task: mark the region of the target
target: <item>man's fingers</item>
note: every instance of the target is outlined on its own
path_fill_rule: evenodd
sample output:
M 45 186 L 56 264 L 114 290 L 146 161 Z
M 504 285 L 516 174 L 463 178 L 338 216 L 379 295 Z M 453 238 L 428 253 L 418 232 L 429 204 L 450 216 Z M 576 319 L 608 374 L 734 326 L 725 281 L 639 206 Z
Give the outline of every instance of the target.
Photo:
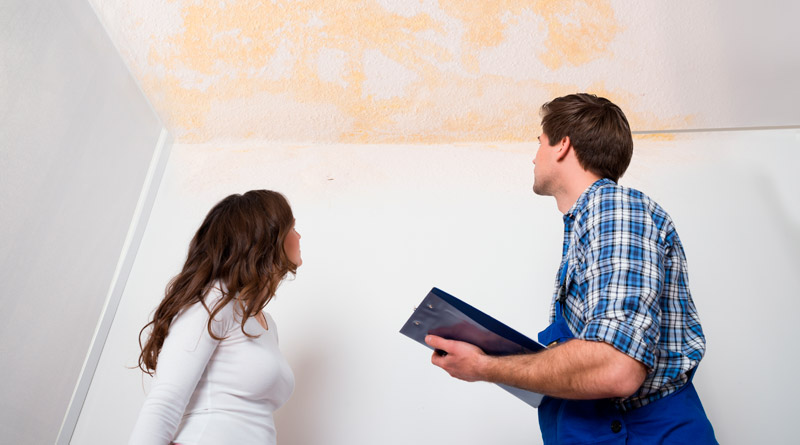
M 443 359 L 447 354 L 447 351 L 444 349 L 449 341 L 443 338 L 436 336 L 432 335 L 428 335 L 425 339 L 426 344 L 435 349 L 431 357 L 431 361 L 433 364 L 441 367 L 441 363 Z
M 446 340 L 440 337 L 433 335 L 427 335 L 425 338 L 426 345 L 427 344 L 435 349 L 441 349 L 442 343 L 444 343 Z
M 431 347 L 438 352 L 443 356 L 447 354 L 448 351 L 452 350 L 453 346 L 457 342 L 453 340 L 449 340 L 435 335 L 427 335 L 425 338 L 425 342 Z

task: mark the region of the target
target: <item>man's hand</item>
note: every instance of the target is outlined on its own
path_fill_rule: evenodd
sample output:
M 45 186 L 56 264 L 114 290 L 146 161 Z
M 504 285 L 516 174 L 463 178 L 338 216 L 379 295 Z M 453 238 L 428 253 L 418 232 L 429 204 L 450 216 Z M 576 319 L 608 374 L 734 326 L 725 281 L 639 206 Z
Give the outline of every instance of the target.
M 431 361 L 435 365 L 441 367 L 453 377 L 470 382 L 486 380 L 487 367 L 490 365 L 491 357 L 486 355 L 481 349 L 474 345 L 464 342 L 453 340 L 449 340 L 433 335 L 428 335 L 425 339 L 426 343 L 435 349 Z

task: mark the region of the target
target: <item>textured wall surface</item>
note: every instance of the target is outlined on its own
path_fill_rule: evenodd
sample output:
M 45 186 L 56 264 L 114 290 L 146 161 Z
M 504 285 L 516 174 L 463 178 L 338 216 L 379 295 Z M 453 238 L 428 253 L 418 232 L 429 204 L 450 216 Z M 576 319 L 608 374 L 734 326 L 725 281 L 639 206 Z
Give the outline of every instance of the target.
M 800 115 L 794 106 L 800 99 L 795 75 L 800 69 L 795 19 L 800 13 L 800 2 L 757 5 L 746 2 L 702 2 L 634 3 L 608 0 L 528 1 L 372 0 L 352 1 L 91 0 L 153 105 L 180 142 L 199 142 L 223 139 L 343 143 L 432 143 L 470 141 L 525 141 L 535 139 L 539 105 L 552 97 L 581 90 L 607 96 L 622 106 L 637 131 L 789 125 L 800 125 Z
M 83 0 L 3 0 L 0 10 L 0 280 L 7 289 L 0 294 L 3 320 L 0 324 L 0 401 L 0 441 L 4 444 L 54 444 L 84 364 L 113 281 L 118 277 L 116 269 L 159 136 L 163 127 L 123 63 L 90 5 Z

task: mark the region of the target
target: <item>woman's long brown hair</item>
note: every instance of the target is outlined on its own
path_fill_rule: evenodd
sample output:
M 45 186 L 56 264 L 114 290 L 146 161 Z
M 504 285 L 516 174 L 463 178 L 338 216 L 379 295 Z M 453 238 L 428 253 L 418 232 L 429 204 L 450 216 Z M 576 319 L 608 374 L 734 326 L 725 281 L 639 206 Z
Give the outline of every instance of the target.
M 243 328 L 247 319 L 259 313 L 273 297 L 279 284 L 288 273 L 295 274 L 297 266 L 289 260 L 284 250 L 284 241 L 294 222 L 292 211 L 284 196 L 277 192 L 265 190 L 254 190 L 241 195 L 237 194 L 228 196 L 211 209 L 190 243 L 186 261 L 181 272 L 173 278 L 167 286 L 164 298 L 154 313 L 153 319 L 142 328 L 139 337 L 140 348 L 139 367 L 144 372 L 152 375 L 156 368 L 159 354 L 174 318 L 188 307 L 199 302 L 209 313 L 208 331 L 212 338 L 219 340 L 223 339 L 212 331 L 212 321 L 215 315 L 232 300 L 236 299 L 242 314 L 241 326 L 242 332 L 249 336 Z M 210 309 L 203 298 L 217 283 L 222 285 L 222 298 Z M 142 345 L 142 335 L 149 327 L 153 327 L 146 342 Z

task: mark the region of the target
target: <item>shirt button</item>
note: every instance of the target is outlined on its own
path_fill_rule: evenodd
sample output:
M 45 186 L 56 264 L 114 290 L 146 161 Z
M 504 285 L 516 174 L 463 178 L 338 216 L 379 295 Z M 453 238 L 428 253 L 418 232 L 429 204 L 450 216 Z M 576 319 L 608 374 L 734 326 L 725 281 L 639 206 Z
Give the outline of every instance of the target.
M 614 433 L 618 433 L 621 431 L 622 427 L 622 425 L 620 421 L 618 420 L 614 420 L 611 424 L 611 431 Z

